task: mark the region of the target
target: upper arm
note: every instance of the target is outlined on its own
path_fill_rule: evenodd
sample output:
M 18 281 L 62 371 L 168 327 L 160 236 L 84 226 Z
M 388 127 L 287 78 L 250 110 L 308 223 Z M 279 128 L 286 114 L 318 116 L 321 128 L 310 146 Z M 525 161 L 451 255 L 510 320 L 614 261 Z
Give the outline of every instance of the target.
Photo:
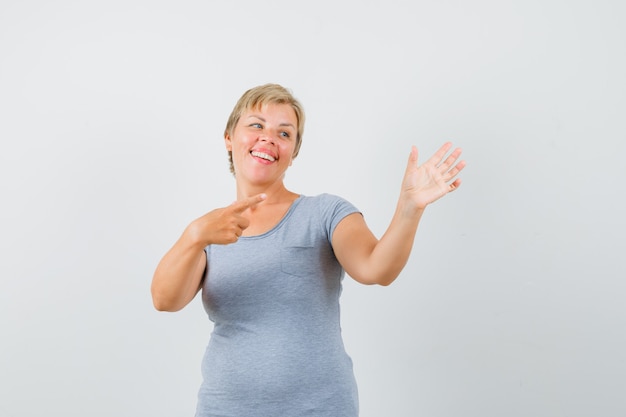
M 195 269 L 190 278 L 190 284 L 187 288 L 187 290 L 182 303 L 181 309 L 192 301 L 201 289 L 203 284 L 203 278 L 204 278 L 207 266 L 207 261 L 206 256 L 199 257 L 199 259 Z
M 349 276 L 359 282 L 365 284 L 372 284 L 377 283 L 370 279 L 368 273 L 369 266 L 368 260 L 378 241 L 367 225 L 361 213 L 353 213 L 343 218 L 336 226 L 332 236 L 332 244 L 335 255 L 337 259 Z

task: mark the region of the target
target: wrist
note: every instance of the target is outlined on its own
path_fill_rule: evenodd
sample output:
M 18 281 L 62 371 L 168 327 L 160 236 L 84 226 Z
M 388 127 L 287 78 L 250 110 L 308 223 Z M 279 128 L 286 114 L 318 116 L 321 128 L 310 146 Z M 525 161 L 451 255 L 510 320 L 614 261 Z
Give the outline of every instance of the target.
M 426 206 L 422 207 L 417 205 L 410 199 L 405 199 L 401 198 L 398 202 L 396 210 L 396 213 L 403 218 L 411 219 L 415 219 L 419 220 L 425 210 Z
M 205 247 L 211 244 L 202 233 L 202 226 L 197 223 L 201 220 L 199 219 L 190 223 L 184 231 L 180 239 L 184 242 L 184 246 L 190 249 L 204 250 Z

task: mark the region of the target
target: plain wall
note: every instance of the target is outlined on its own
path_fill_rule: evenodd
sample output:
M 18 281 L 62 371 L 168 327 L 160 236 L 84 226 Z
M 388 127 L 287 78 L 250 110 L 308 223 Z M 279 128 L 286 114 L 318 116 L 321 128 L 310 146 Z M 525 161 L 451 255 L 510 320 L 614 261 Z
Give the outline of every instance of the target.
M 575 1 L 231 1 L 0 1 L 0 250 L 0 416 L 193 416 L 200 379 L 200 362 L 211 328 L 198 297 L 179 314 L 158 313 L 152 307 L 149 288 L 155 266 L 191 220 L 236 198 L 221 134 L 231 108 L 246 88 L 275 81 L 291 89 L 306 107 L 307 121 L 301 153 L 286 176 L 287 187 L 304 194 L 335 193 L 359 206 L 375 234 L 382 235 L 391 217 L 411 145 L 418 145 L 422 161 L 448 139 L 463 148 L 467 165 L 460 190 L 429 207 L 420 226 L 411 259 L 397 282 L 387 288 L 361 286 L 346 276 L 341 306 L 345 346 L 354 360 L 363 417 L 626 416 L 626 269 L 624 265 L 624 153 L 626 149 L 626 3 L 617 0 Z

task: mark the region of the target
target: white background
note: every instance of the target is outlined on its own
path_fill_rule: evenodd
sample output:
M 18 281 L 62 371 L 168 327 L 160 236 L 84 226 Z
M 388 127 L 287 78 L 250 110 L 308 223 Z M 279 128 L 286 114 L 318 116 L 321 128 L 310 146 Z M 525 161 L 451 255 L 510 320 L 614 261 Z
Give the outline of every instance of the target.
M 361 286 L 345 278 L 342 318 L 346 348 L 354 360 L 363 417 L 626 416 L 626 291 L 623 153 L 626 149 L 626 5 L 620 0 L 336 1 L 0 1 L 0 417 L 61 416 L 193 416 L 200 379 L 200 362 L 211 328 L 198 298 L 179 314 L 155 312 L 148 289 L 156 263 L 191 220 L 234 199 L 234 182 L 229 173 L 221 134 L 230 110 L 244 90 L 269 81 L 284 84 L 304 103 L 308 119 L 301 153 L 286 177 L 288 188 L 309 195 L 325 192 L 341 195 L 356 204 L 379 236 L 390 220 L 411 144 L 417 144 L 423 160 L 448 139 L 463 148 L 468 163 L 460 190 L 431 206 L 423 219 L 410 262 L 396 283 L 386 288 Z

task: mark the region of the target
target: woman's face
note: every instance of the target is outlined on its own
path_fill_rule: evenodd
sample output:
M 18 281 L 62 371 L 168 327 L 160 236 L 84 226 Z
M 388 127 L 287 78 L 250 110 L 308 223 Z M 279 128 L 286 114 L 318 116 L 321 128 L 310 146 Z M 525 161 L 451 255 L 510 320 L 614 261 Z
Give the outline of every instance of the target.
M 289 104 L 268 104 L 262 107 L 244 112 L 233 130 L 232 136 L 226 134 L 225 141 L 227 150 L 232 152 L 233 163 L 236 177 L 241 180 L 245 179 L 255 184 L 271 183 L 282 179 L 287 168 L 291 165 L 297 136 L 297 127 L 298 123 L 295 111 Z

